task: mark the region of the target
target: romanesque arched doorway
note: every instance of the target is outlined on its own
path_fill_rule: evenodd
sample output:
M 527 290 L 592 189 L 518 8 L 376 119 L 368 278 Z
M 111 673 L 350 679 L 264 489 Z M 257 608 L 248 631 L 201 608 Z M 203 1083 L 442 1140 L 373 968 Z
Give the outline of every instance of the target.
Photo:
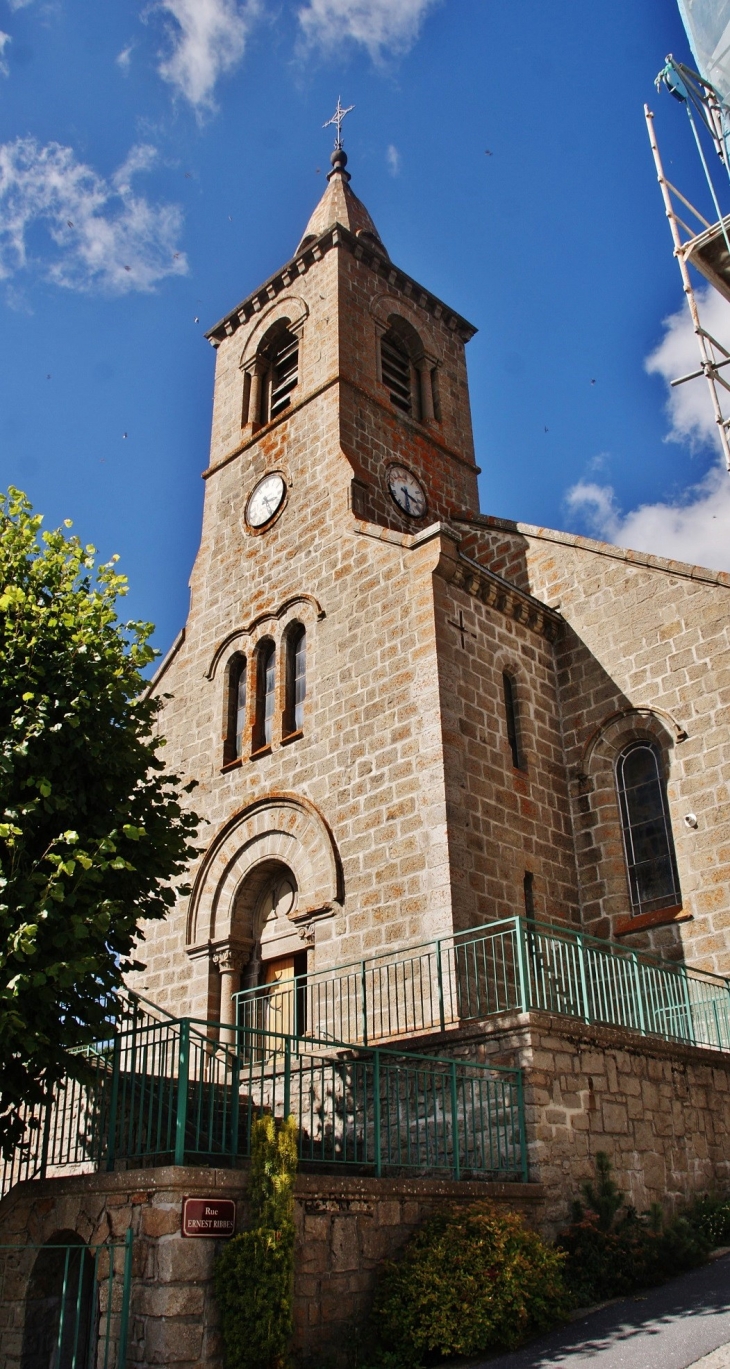
M 341 906 L 343 898 L 341 867 L 332 835 L 317 809 L 309 801 L 290 794 L 257 801 L 232 818 L 213 840 L 199 867 L 191 897 L 188 924 L 188 950 L 202 989 L 202 976 L 208 970 L 206 1019 L 219 1019 L 222 1028 L 235 1022 L 235 994 L 239 989 L 258 990 L 312 970 L 317 927 Z M 294 1004 L 282 1012 L 282 1029 L 301 1030 L 303 1009 Z

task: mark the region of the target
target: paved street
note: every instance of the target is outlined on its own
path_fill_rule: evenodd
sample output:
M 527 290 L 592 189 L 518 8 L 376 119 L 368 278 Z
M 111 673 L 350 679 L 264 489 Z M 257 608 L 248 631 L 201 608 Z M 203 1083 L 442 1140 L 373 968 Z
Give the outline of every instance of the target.
M 570 1369 L 689 1369 L 730 1369 L 730 1254 L 642 1296 L 624 1299 L 550 1334 L 513 1353 L 470 1362 L 470 1369 L 545 1369 L 563 1364 Z

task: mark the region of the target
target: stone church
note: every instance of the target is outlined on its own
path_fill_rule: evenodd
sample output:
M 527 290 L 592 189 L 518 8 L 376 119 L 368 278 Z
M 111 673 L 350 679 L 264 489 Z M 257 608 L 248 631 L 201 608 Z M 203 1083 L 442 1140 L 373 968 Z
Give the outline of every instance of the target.
M 326 190 L 290 260 L 208 332 L 217 365 L 202 536 L 192 575 L 189 618 L 151 685 L 164 702 L 160 725 L 169 769 L 198 783 L 190 801 L 203 818 L 189 892 L 165 923 L 149 925 L 132 989 L 160 1018 L 197 1020 L 209 1043 L 234 1041 L 236 1023 L 260 1025 L 276 1009 L 281 1036 L 360 1048 L 375 1043 L 485 1068 L 524 1071 L 523 1168 L 476 1175 L 470 1160 L 442 1175 L 393 1167 L 304 1170 L 297 1192 L 300 1245 L 296 1296 L 297 1344 L 316 1355 L 364 1312 L 375 1266 L 437 1202 L 493 1194 L 553 1232 L 602 1148 L 612 1155 L 618 1179 L 638 1207 L 673 1203 L 730 1177 L 730 680 L 728 574 L 480 514 L 465 358 L 474 326 L 392 262 L 370 214 L 351 189 L 346 154 L 336 147 Z M 132 1230 L 138 1247 L 130 1330 L 133 1363 L 219 1366 L 210 1278 L 212 1246 L 179 1238 L 182 1195 L 212 1191 L 242 1198 L 246 1175 L 234 1165 L 191 1166 L 178 1113 L 176 1157 L 114 1159 L 64 1173 L 61 1163 L 10 1187 L 0 1206 L 0 1240 L 48 1241 L 60 1227 L 87 1241 Z
M 393 264 L 368 211 L 352 192 L 344 151 L 337 151 L 327 187 L 291 260 L 207 334 L 217 351 L 212 433 L 201 544 L 192 575 L 189 619 L 157 674 L 153 688 L 167 697 L 162 722 L 169 768 L 198 781 L 193 803 L 207 822 L 191 897 L 167 923 L 148 929 L 140 989 L 167 1010 L 230 1022 L 236 989 L 358 960 L 523 913 L 724 973 L 730 972 L 730 745 L 727 574 L 480 514 L 464 351 L 475 327 Z

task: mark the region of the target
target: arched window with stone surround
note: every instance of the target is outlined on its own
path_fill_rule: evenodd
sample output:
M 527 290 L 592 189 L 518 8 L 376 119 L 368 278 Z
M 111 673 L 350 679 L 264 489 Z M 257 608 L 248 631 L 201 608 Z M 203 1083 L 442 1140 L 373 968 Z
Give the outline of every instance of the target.
M 242 653 L 236 653 L 229 662 L 227 671 L 226 727 L 224 745 L 224 763 L 229 763 L 242 757 L 245 743 L 246 708 L 247 696 L 247 659 Z
M 306 694 L 306 628 L 300 623 L 294 623 L 287 630 L 285 637 L 285 694 L 284 735 L 292 735 L 302 731 L 304 724 L 304 705 Z
M 273 738 L 273 730 L 276 692 L 276 648 L 272 639 L 265 639 L 259 645 L 256 652 L 256 709 L 254 743 L 255 750 L 271 745 Z
M 279 416 L 291 405 L 293 393 L 299 382 L 299 336 L 289 328 L 289 319 L 280 319 L 268 330 L 260 344 L 253 364 L 248 364 L 244 385 L 242 424 L 251 423 L 255 426 L 264 424 Z
M 427 356 L 418 333 L 408 321 L 394 314 L 389 317 L 387 330 L 380 337 L 380 378 L 388 393 L 392 404 L 401 411 L 422 422 L 430 422 L 439 418 L 434 361 Z
M 653 742 L 639 740 L 631 743 L 620 752 L 616 764 L 616 780 L 621 816 L 627 872 L 633 915 L 639 915 L 677 906 L 682 902 L 660 750 Z

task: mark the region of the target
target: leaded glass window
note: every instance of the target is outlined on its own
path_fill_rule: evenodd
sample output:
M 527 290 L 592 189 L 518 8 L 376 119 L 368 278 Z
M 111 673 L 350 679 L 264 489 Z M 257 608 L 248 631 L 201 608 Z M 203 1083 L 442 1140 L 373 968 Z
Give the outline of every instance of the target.
M 272 644 L 263 654 L 261 664 L 263 679 L 263 741 L 266 746 L 272 743 L 275 699 L 276 655 L 275 648 Z
M 239 666 L 235 683 L 235 733 L 234 742 L 235 758 L 241 758 L 243 750 L 243 737 L 246 719 L 246 663 L 245 658 Z
M 304 715 L 304 702 L 306 694 L 306 630 L 302 627 L 292 643 L 293 654 L 294 676 L 293 683 L 294 705 L 294 726 L 297 731 L 303 729 Z
M 625 748 L 618 758 L 616 774 L 632 909 L 635 915 L 679 905 L 681 898 L 675 853 L 659 750 L 652 743 L 639 741 Z

